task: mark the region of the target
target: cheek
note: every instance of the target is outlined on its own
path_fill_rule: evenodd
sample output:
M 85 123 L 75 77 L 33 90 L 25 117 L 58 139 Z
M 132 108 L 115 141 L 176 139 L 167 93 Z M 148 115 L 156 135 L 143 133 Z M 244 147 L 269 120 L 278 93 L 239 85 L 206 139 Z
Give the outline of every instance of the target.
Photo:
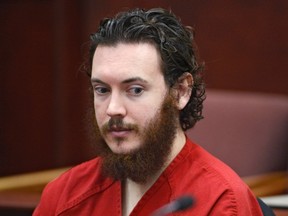
M 140 110 L 136 113 L 134 113 L 135 119 L 141 127 L 145 126 L 144 127 L 150 122 L 154 119 L 159 111 L 159 107 L 146 106 L 142 106 L 141 108 L 141 112 Z
M 95 108 L 94 112 L 95 116 L 98 126 L 100 126 L 104 123 L 102 122 L 105 121 L 105 112 L 104 112 L 102 108 L 101 110 L 101 106 L 94 106 L 94 110 Z

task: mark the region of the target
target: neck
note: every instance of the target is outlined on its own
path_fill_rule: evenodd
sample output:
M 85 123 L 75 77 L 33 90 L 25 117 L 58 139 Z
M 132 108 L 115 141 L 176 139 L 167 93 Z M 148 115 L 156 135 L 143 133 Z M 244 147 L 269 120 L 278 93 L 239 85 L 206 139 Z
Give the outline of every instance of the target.
M 184 146 L 186 142 L 186 137 L 184 131 L 180 128 L 178 128 L 177 131 L 175 138 L 175 139 L 172 146 L 170 155 L 168 157 L 165 166 L 162 171 L 168 166 L 179 153 L 182 149 Z
M 169 155 L 165 164 L 161 170 L 154 175 L 148 179 L 146 183 L 138 183 L 133 181 L 129 179 L 123 182 L 122 186 L 123 190 L 123 195 L 122 193 L 123 199 L 123 211 L 122 215 L 125 216 L 125 215 L 129 215 L 138 202 L 146 192 L 156 181 L 162 173 L 169 165 L 182 149 L 186 142 L 186 138 L 184 132 L 180 129 L 178 129 L 176 135 L 175 139 L 173 143 L 170 155 Z
M 130 215 L 130 214 L 138 202 L 146 192 L 153 184 L 157 179 L 159 176 L 156 178 L 150 179 L 150 181 L 148 181 L 144 184 L 141 184 L 133 181 L 129 179 L 125 180 L 122 184 L 122 189 L 123 187 L 122 194 L 122 214 L 123 216 Z

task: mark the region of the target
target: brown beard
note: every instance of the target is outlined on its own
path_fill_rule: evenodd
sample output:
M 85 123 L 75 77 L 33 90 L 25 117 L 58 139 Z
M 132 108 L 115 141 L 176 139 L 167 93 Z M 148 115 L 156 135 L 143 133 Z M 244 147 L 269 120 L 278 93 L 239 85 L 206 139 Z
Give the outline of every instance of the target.
M 145 183 L 152 176 L 161 170 L 164 166 L 171 151 L 174 139 L 175 139 L 177 126 L 178 111 L 175 106 L 172 97 L 168 94 L 163 101 L 161 108 L 152 119 L 145 128 L 142 137 L 141 147 L 138 149 L 126 154 L 117 154 L 113 153 L 103 139 L 98 127 L 96 125 L 96 136 L 98 141 L 97 146 L 98 152 L 103 159 L 102 168 L 103 174 L 116 180 L 124 180 L 127 178 L 139 183 Z M 101 131 L 104 135 L 111 125 L 123 126 L 123 120 L 118 118 L 116 119 L 111 118 L 107 125 L 103 127 Z M 134 129 L 138 134 L 138 127 L 131 125 L 124 125 L 127 127 Z

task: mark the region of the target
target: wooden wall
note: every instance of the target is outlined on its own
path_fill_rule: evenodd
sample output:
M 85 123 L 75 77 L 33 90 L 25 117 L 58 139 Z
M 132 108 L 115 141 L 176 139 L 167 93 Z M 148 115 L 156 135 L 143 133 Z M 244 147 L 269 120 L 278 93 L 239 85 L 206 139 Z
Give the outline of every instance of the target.
M 284 0 L 266 1 L 261 0 L 243 1 L 231 1 L 219 0 L 215 1 L 199 0 L 184 1 L 172 0 L 157 0 L 153 1 L 129 0 L 122 1 L 110 0 L 58 0 L 1 0 L 0 5 L 0 123 L 0 175 L 7 175 L 76 164 L 94 156 L 85 132 L 85 117 L 89 104 L 88 95 L 89 79 L 78 71 L 83 60 L 85 44 L 89 39 L 89 35 L 96 30 L 100 19 L 105 16 L 110 16 L 121 9 L 137 7 L 162 7 L 170 9 L 182 18 L 183 23 L 195 27 L 196 31 L 196 38 L 201 56 L 206 64 L 206 79 L 208 88 L 274 93 L 288 95 L 288 75 L 286 71 L 288 66 L 288 44 L 287 15 L 288 2 Z

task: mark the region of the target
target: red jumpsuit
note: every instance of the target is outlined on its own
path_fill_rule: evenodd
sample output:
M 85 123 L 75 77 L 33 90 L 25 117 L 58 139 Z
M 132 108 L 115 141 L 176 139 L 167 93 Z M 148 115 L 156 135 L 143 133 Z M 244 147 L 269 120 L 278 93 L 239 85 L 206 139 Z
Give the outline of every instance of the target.
M 189 209 L 174 215 L 223 215 L 252 216 L 262 215 L 261 210 L 256 199 L 249 189 L 235 173 L 226 165 L 214 157 L 199 146 L 188 140 L 182 150 L 165 170 L 158 179 L 139 201 L 130 215 L 135 216 L 149 215 L 158 208 L 183 195 L 192 195 L 195 200 L 195 204 Z M 92 160 L 79 165 L 71 169 L 47 185 L 43 192 L 40 203 L 34 212 L 34 216 L 44 216 L 55 215 L 60 216 L 99 215 L 120 216 L 122 211 L 121 204 L 121 182 L 102 176 L 100 170 L 101 158 L 96 158 Z

